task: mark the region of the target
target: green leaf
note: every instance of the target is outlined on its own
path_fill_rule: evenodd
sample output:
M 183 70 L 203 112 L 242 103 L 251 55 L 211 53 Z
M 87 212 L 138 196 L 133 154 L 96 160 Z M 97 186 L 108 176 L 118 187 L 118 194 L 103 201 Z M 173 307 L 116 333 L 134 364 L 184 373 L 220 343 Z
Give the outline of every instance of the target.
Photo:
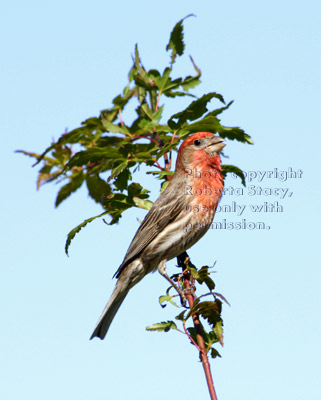
M 45 164 L 40 170 L 38 175 L 37 184 L 37 189 L 38 191 L 41 185 L 41 184 L 46 183 L 48 179 L 52 177 L 53 175 L 51 172 L 53 165 L 47 164 Z
M 128 187 L 128 196 L 132 199 L 136 196 L 144 199 L 145 198 L 149 197 L 148 196 L 149 191 L 145 189 L 139 184 L 135 182 L 132 182 Z
M 207 107 L 207 103 L 211 101 L 214 98 L 218 98 L 221 102 L 225 103 L 223 98 L 219 93 L 211 92 L 194 101 L 184 110 L 171 116 L 168 121 L 168 125 L 173 129 L 177 129 L 188 120 L 192 121 L 199 118 L 208 111 Z M 176 123 L 174 119 L 179 119 Z
M 195 343 L 197 343 L 197 338 L 196 331 L 194 327 L 190 327 L 186 329 L 188 330 L 186 331 L 188 331 L 190 336 L 191 336 Z M 191 344 L 194 345 L 194 344 L 191 340 Z
M 161 331 L 167 332 L 171 329 L 177 330 L 177 328 L 176 324 L 172 321 L 169 321 L 165 322 L 157 323 L 147 327 L 146 328 L 147 331 L 156 331 L 163 332 Z
M 208 132 L 217 133 L 221 128 L 221 126 L 218 120 L 214 117 L 209 117 L 211 118 L 206 118 L 191 124 L 189 124 L 185 123 L 181 128 L 180 133 L 181 138 L 184 139 L 188 136 L 189 133 L 202 132 Z
M 164 181 L 161 186 L 161 193 L 163 193 L 169 184 L 169 181 Z
M 30 157 L 36 158 L 38 161 L 41 157 L 41 155 L 33 152 L 30 152 L 22 150 L 15 150 L 15 153 L 20 153 Z M 43 156 L 42 158 L 44 158 Z
M 162 76 L 160 77 L 155 78 L 155 81 L 160 92 L 161 93 L 163 92 L 166 87 L 167 89 L 167 83 L 170 79 L 170 75 L 172 71 L 172 68 L 167 67 L 164 71 Z
M 128 129 L 125 125 L 120 125 L 114 124 L 110 122 L 106 119 L 102 119 L 102 124 L 105 129 L 110 132 L 115 133 L 121 133 L 127 136 L 130 136 L 130 133 Z
M 245 133 L 241 128 L 237 127 L 225 127 L 223 126 L 218 132 L 222 138 L 227 138 L 231 140 L 236 140 L 243 143 L 253 144 L 253 141 L 252 141 L 250 136 Z
M 37 161 L 34 165 L 36 165 L 42 161 L 45 157 L 47 153 L 51 151 L 57 147 L 68 143 L 70 144 L 75 143 L 80 143 L 82 138 L 88 130 L 88 128 L 86 127 L 80 127 L 69 132 L 62 134 L 58 141 L 54 143 L 45 149 L 45 150 L 40 156 Z
M 186 318 L 187 319 L 195 312 L 202 316 L 203 318 L 207 320 L 210 325 L 214 327 L 217 322 L 220 321 L 220 317 L 222 305 L 222 303 L 219 299 L 215 299 L 215 301 L 203 301 L 201 302 L 197 299 L 194 303 L 193 307 L 192 308 L 187 315 Z
M 175 319 L 179 320 L 183 322 L 185 322 L 185 314 L 186 310 L 183 310 L 182 312 L 175 317 Z
M 185 91 L 187 91 L 195 87 L 201 83 L 200 79 L 196 77 L 189 76 L 187 77 L 186 77 L 184 81 L 183 81 L 181 85 Z
M 222 320 L 221 320 L 216 323 L 214 328 L 213 330 L 217 337 L 219 342 L 220 342 L 221 346 L 224 346 L 223 339 L 223 324 Z
M 222 173 L 225 177 L 227 174 L 228 173 L 233 173 L 239 177 L 240 177 L 243 186 L 246 186 L 245 176 L 242 170 L 239 168 L 233 165 L 228 165 L 224 164 L 220 166 L 222 167 Z
M 204 266 L 199 270 L 197 271 L 196 278 L 198 282 L 198 283 L 203 284 L 204 282 L 207 286 L 209 290 L 213 290 L 215 288 L 215 284 L 213 280 L 212 280 L 208 271 L 209 267 L 208 266 Z
M 200 79 L 199 79 L 201 75 L 201 71 L 196 65 L 192 57 L 190 55 L 190 59 L 197 74 L 196 76 L 189 76 L 185 78 L 181 84 L 181 85 L 185 91 L 187 91 L 195 87 L 201 83 Z
M 138 197 L 134 196 L 133 199 L 136 204 L 138 207 L 143 209 L 150 210 L 153 205 L 153 202 L 149 200 L 144 200 Z
M 196 98 L 196 96 L 186 92 L 176 91 L 166 90 L 163 94 L 167 97 L 172 98 L 179 97 L 183 97 L 187 96 L 189 97 Z
M 65 185 L 59 190 L 55 203 L 55 207 L 57 207 L 67 198 L 73 193 L 80 188 L 83 182 L 85 177 L 83 173 L 82 172 L 74 174 L 70 178 L 70 179 L 69 183 Z
M 110 186 L 106 181 L 102 179 L 97 175 L 92 175 L 94 176 L 87 175 L 86 178 L 86 182 L 89 194 L 91 198 L 95 200 L 95 202 L 102 204 L 103 198 L 111 194 L 112 191 Z
M 214 116 L 216 116 L 220 114 L 224 111 L 228 109 L 233 103 L 235 101 L 231 101 L 224 107 L 220 108 L 208 113 L 205 117 Z
M 129 160 L 124 160 L 126 161 L 123 161 L 117 165 L 117 166 L 113 168 L 112 173 L 112 177 L 116 177 L 117 176 L 122 172 L 123 172 L 126 167 L 127 167 Z
M 196 15 L 192 14 L 189 14 L 184 18 L 179 21 L 174 27 L 170 35 L 169 43 L 167 44 L 166 49 L 167 51 L 172 50 L 171 57 L 171 63 L 172 65 L 175 61 L 177 55 L 180 56 L 184 53 L 185 45 L 183 39 L 183 22 L 185 19 Z
M 74 238 L 77 233 L 89 223 L 96 219 L 105 215 L 108 214 L 108 210 L 107 212 L 104 212 L 98 215 L 85 220 L 71 231 L 68 234 L 65 246 L 65 253 L 69 256 L 68 252 L 71 242 Z
M 81 124 L 87 126 L 87 127 L 96 129 L 97 128 L 101 128 L 101 121 L 100 119 L 96 117 L 91 117 L 93 118 L 89 118 L 82 122 Z
M 53 149 L 52 155 L 57 161 L 58 159 L 59 164 L 64 165 L 70 158 L 71 154 L 71 150 L 69 147 L 65 146 L 60 146 L 56 145 L 54 151 Z
M 159 177 L 157 178 L 159 179 L 163 179 L 168 176 L 172 176 L 174 175 L 174 171 L 158 170 L 156 171 L 147 171 L 146 174 L 151 174 Z
M 71 158 L 69 162 L 66 166 L 66 168 L 71 168 L 88 164 L 89 162 L 94 163 L 99 162 L 103 160 L 122 160 L 123 158 L 120 152 L 113 148 L 107 147 L 109 148 L 101 148 L 95 147 L 97 148 L 91 148 L 87 150 L 78 152 Z
M 130 88 L 129 86 L 126 86 L 123 92 L 123 96 L 119 95 L 114 98 L 113 100 L 113 104 L 118 108 L 123 109 L 128 102 L 135 94 L 135 90 Z
M 240 142 L 245 143 L 253 144 L 253 143 L 249 135 L 248 135 L 241 129 L 237 127 L 225 127 L 221 125 L 219 119 L 213 116 L 210 116 L 203 119 L 194 123 L 189 125 L 185 124 L 182 127 L 182 132 L 194 133 L 195 132 L 206 132 L 219 133 L 220 137 L 225 138 L 232 140 L 236 140 Z
M 180 307 L 171 299 L 173 299 L 173 295 L 172 297 L 169 293 L 172 288 L 172 286 L 166 291 L 166 295 L 160 296 L 159 298 L 159 302 L 160 304 L 163 308 L 167 305 L 162 303 L 169 302 L 176 307 Z
M 118 171 L 121 170 L 121 172 L 117 172 L 117 175 L 113 183 L 116 189 L 122 191 L 126 189 L 128 185 L 128 181 L 131 180 L 132 177 L 129 169 L 125 167 L 123 166 L 125 165 L 119 165 L 120 169 L 119 167 Z
M 211 358 L 213 358 L 213 359 L 217 357 L 220 357 L 221 359 L 221 356 L 219 352 L 214 348 L 212 346 L 211 351 Z

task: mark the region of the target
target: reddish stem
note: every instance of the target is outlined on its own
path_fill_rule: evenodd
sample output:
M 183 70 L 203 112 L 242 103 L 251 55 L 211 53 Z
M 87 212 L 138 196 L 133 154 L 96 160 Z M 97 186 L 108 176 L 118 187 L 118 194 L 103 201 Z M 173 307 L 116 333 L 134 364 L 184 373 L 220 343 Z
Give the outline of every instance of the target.
M 139 139 L 143 138 L 149 140 L 153 142 L 157 145 L 159 146 L 159 142 L 156 140 L 150 137 L 145 136 L 141 135 L 132 135 L 132 139 Z
M 155 166 L 156 166 L 163 171 L 165 169 L 162 167 L 161 166 L 155 158 L 154 163 L 155 161 Z
M 119 118 L 121 126 L 124 126 L 124 123 L 122 117 L 121 109 L 119 107 Z
M 205 345 L 202 334 L 202 329 L 198 314 L 193 312 L 192 316 L 196 334 L 197 342 L 200 354 L 208 387 L 210 395 L 211 400 L 217 400 L 217 398 L 215 390 L 209 362 L 207 354 Z M 189 262 L 189 258 L 186 251 L 177 257 L 179 267 L 180 266 L 184 270 L 186 269 L 185 262 Z M 185 274 L 184 280 L 185 288 L 188 289 L 187 292 L 191 292 L 193 289 L 190 283 L 189 275 Z M 191 309 L 194 303 L 194 298 L 193 294 L 188 293 L 185 295 Z
M 201 350 L 198 346 L 196 342 L 194 340 L 190 335 L 186 328 L 186 325 L 183 321 L 183 328 L 186 335 L 187 335 L 190 340 L 198 350 L 200 353 L 201 351 Z

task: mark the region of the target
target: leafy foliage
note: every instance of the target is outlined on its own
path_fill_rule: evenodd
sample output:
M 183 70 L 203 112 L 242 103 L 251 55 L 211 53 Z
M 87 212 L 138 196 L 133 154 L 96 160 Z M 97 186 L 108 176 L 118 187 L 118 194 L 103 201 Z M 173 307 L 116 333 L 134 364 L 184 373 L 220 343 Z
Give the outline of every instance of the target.
M 124 212 L 133 207 L 149 209 L 152 204 L 149 200 L 149 192 L 138 183 L 133 181 L 135 172 L 143 164 L 149 167 L 151 173 L 161 181 L 161 189 L 163 191 L 171 174 L 172 151 L 177 151 L 179 143 L 193 132 L 206 131 L 217 133 L 224 138 L 251 144 L 251 139 L 241 128 L 223 126 L 217 116 L 229 108 L 232 102 L 226 105 L 223 96 L 215 92 L 210 92 L 191 102 L 187 108 L 172 115 L 167 122 L 163 121 L 164 104 L 160 105 L 161 98 L 197 97 L 189 92 L 200 84 L 201 71 L 190 56 L 193 74 L 183 77 L 173 77 L 173 70 L 176 59 L 184 54 L 185 47 L 183 31 L 183 22 L 189 15 L 177 23 L 171 33 L 166 49 L 170 54 L 169 65 L 161 72 L 156 69 L 146 69 L 142 63 L 137 44 L 133 56 L 133 64 L 128 75 L 128 83 L 121 93 L 114 98 L 110 107 L 102 110 L 98 116 L 85 119 L 80 126 L 63 134 L 40 154 L 19 150 L 22 153 L 35 159 L 35 165 L 41 164 L 37 181 L 37 188 L 50 182 L 63 183 L 58 191 L 55 203 L 56 208 L 83 185 L 87 187 L 90 198 L 100 205 L 103 210 L 98 216 L 87 219 L 69 233 L 66 244 L 66 254 L 72 240 L 78 232 L 90 222 L 101 216 L 109 215 L 108 225 L 118 223 Z M 124 121 L 122 115 L 129 102 L 136 102 L 136 118 L 130 124 Z M 242 170 L 230 165 L 224 165 L 224 173 L 235 172 L 245 182 Z M 223 107 L 213 109 L 209 104 L 215 100 L 222 103 Z M 163 168 L 159 162 L 162 157 L 166 163 Z
M 208 266 L 204 266 L 198 270 L 188 259 L 185 264 L 186 268 L 183 274 L 174 274 L 171 278 L 178 283 L 182 290 L 186 289 L 183 277 L 188 276 L 188 280 L 192 284 L 194 300 L 192 307 L 185 309 L 174 318 L 183 325 L 183 330 L 179 329 L 174 321 L 170 321 L 157 323 L 145 328 L 149 331 L 162 331 L 167 332 L 170 330 L 175 330 L 186 334 L 194 346 L 197 342 L 197 337 L 195 327 L 191 326 L 187 327 L 187 323 L 193 323 L 192 317 L 196 314 L 198 318 L 201 317 L 204 323 L 201 323 L 201 333 L 205 346 L 206 353 L 210 352 L 211 358 L 221 357 L 214 345 L 219 342 L 223 347 L 223 321 L 221 316 L 222 312 L 222 301 L 229 304 L 221 294 L 214 292 L 215 284 L 211 276 L 213 272 Z M 160 302 L 163 308 L 164 301 L 177 307 L 177 305 L 172 299 L 178 295 L 176 294 L 172 296 L 169 293 L 172 286 L 167 290 L 166 295 L 160 297 Z M 195 296 L 195 287 L 196 283 L 206 286 L 209 291 L 197 298 Z

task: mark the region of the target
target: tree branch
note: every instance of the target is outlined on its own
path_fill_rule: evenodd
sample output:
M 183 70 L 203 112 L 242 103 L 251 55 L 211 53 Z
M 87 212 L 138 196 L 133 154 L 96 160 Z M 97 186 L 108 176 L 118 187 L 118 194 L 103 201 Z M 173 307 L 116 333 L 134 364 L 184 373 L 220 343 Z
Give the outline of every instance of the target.
M 202 329 L 198 314 L 193 312 L 192 316 L 195 329 L 198 347 L 203 366 L 206 379 L 210 395 L 211 400 L 217 400 L 217 398 L 212 377 L 210 365 L 208 358 L 204 341 L 202 334 Z M 191 284 L 190 280 L 190 276 L 185 272 L 184 280 L 185 288 L 188 289 L 188 293 L 185 295 L 191 309 L 194 303 L 194 290 Z M 190 264 L 190 260 L 187 252 L 183 252 L 182 254 L 177 257 L 178 266 L 182 268 L 184 272 L 186 268 L 186 264 Z

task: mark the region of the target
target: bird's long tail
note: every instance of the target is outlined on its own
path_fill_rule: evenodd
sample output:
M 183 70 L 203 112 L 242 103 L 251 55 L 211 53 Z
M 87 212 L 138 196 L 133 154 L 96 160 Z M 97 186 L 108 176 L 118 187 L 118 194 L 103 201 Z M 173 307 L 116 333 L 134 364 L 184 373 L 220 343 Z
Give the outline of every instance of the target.
M 130 286 L 119 280 L 117 283 L 115 288 L 112 294 L 110 299 L 104 309 L 95 329 L 90 339 L 93 339 L 94 337 L 98 337 L 103 340 L 118 310 L 125 298 L 129 291 Z
M 104 309 L 95 329 L 90 339 L 97 337 L 103 340 L 119 308 L 124 300 L 130 289 L 134 286 L 145 276 L 148 271 L 145 270 L 144 266 L 138 258 L 128 265 L 120 272 L 118 280 L 114 290 L 107 304 Z

